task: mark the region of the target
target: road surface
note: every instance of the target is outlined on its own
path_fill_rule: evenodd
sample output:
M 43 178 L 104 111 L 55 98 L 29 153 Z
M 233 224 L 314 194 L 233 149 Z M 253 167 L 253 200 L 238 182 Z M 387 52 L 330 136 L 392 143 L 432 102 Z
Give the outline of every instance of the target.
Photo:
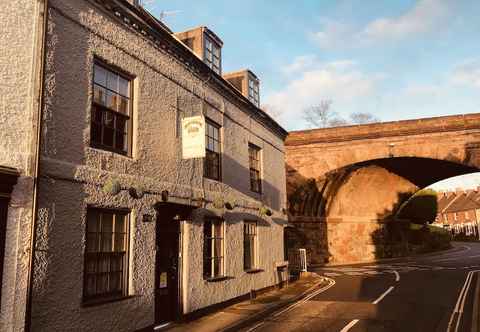
M 311 296 L 285 309 L 279 311 L 243 330 L 252 332 L 283 331 L 326 331 L 330 332 L 385 331 L 418 332 L 437 331 L 474 331 L 477 323 L 473 314 L 473 308 L 478 306 L 477 302 L 480 282 L 476 283 L 480 272 L 480 243 L 455 243 L 455 250 L 421 257 L 398 260 L 383 264 L 368 264 L 318 268 L 312 271 L 332 279 L 335 283 L 332 287 Z

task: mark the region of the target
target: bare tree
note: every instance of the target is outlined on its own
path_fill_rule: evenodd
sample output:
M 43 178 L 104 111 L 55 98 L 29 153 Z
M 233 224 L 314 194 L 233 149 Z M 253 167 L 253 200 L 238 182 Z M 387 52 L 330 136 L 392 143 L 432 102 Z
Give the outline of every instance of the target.
M 321 128 L 328 127 L 331 119 L 336 117 L 337 115 L 331 108 L 332 100 L 322 100 L 319 104 L 303 109 L 303 117 L 306 122 L 312 127 L 317 127 Z
M 343 118 L 339 116 L 337 116 L 329 121 L 329 123 L 328 127 L 337 127 L 346 126 L 350 124 L 348 121 Z
M 366 124 L 371 123 L 380 122 L 380 119 L 374 115 L 370 113 L 362 112 L 351 113 L 350 116 L 351 122 L 354 124 Z

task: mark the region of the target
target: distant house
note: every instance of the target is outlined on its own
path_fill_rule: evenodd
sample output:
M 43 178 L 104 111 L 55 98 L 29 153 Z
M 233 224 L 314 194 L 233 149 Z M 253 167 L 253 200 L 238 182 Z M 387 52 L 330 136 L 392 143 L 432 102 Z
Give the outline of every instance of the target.
M 478 236 L 478 226 L 480 219 L 480 191 L 478 190 L 473 190 L 449 192 L 441 192 L 438 196 L 438 212 L 435 224 L 451 230 L 454 234 L 458 234 L 462 233 L 466 235 L 474 236 Z

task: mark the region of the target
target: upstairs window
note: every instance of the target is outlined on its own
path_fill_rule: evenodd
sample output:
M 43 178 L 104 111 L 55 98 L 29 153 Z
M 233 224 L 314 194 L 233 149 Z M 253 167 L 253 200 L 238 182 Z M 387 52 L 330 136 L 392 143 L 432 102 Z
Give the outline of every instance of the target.
M 131 82 L 128 78 L 97 63 L 94 66 L 93 93 L 93 101 L 91 111 L 91 146 L 94 147 L 119 153 L 125 155 L 130 154 L 131 138 L 131 107 L 132 103 Z
M 212 41 L 209 37 L 205 36 L 204 59 L 205 63 L 215 72 L 220 75 L 221 75 L 221 50 L 219 45 Z
M 207 119 L 206 122 L 206 155 L 204 163 L 204 176 L 211 179 L 219 181 L 221 180 L 221 147 L 220 126 L 211 121 Z
M 208 219 L 204 221 L 204 265 L 203 263 L 204 278 L 207 279 L 216 278 L 224 276 L 224 225 L 223 220 L 217 219 Z
M 249 157 L 250 179 L 250 189 L 255 192 L 260 193 L 262 192 L 261 171 L 261 166 L 260 153 L 261 149 L 253 144 L 249 144 L 248 148 L 249 150 Z
M 127 295 L 128 269 L 128 239 L 127 235 L 128 231 L 129 219 L 128 212 L 113 210 L 108 210 L 89 208 L 87 212 L 86 243 L 85 257 L 84 288 L 83 292 L 85 301 L 107 298 L 106 299 L 122 297 Z
M 248 99 L 254 104 L 258 107 L 259 107 L 259 85 L 257 81 L 250 79 L 248 81 Z

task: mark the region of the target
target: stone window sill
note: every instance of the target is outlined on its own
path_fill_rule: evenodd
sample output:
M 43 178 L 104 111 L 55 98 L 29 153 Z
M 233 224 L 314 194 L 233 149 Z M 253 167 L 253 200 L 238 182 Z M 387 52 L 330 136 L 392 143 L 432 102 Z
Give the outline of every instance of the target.
M 216 277 L 206 278 L 205 281 L 210 282 L 220 282 L 226 280 L 234 279 L 234 277 L 228 276 L 220 276 Z
M 265 271 L 262 269 L 257 268 L 255 269 L 249 269 L 244 271 L 249 274 L 253 274 L 263 272 Z

